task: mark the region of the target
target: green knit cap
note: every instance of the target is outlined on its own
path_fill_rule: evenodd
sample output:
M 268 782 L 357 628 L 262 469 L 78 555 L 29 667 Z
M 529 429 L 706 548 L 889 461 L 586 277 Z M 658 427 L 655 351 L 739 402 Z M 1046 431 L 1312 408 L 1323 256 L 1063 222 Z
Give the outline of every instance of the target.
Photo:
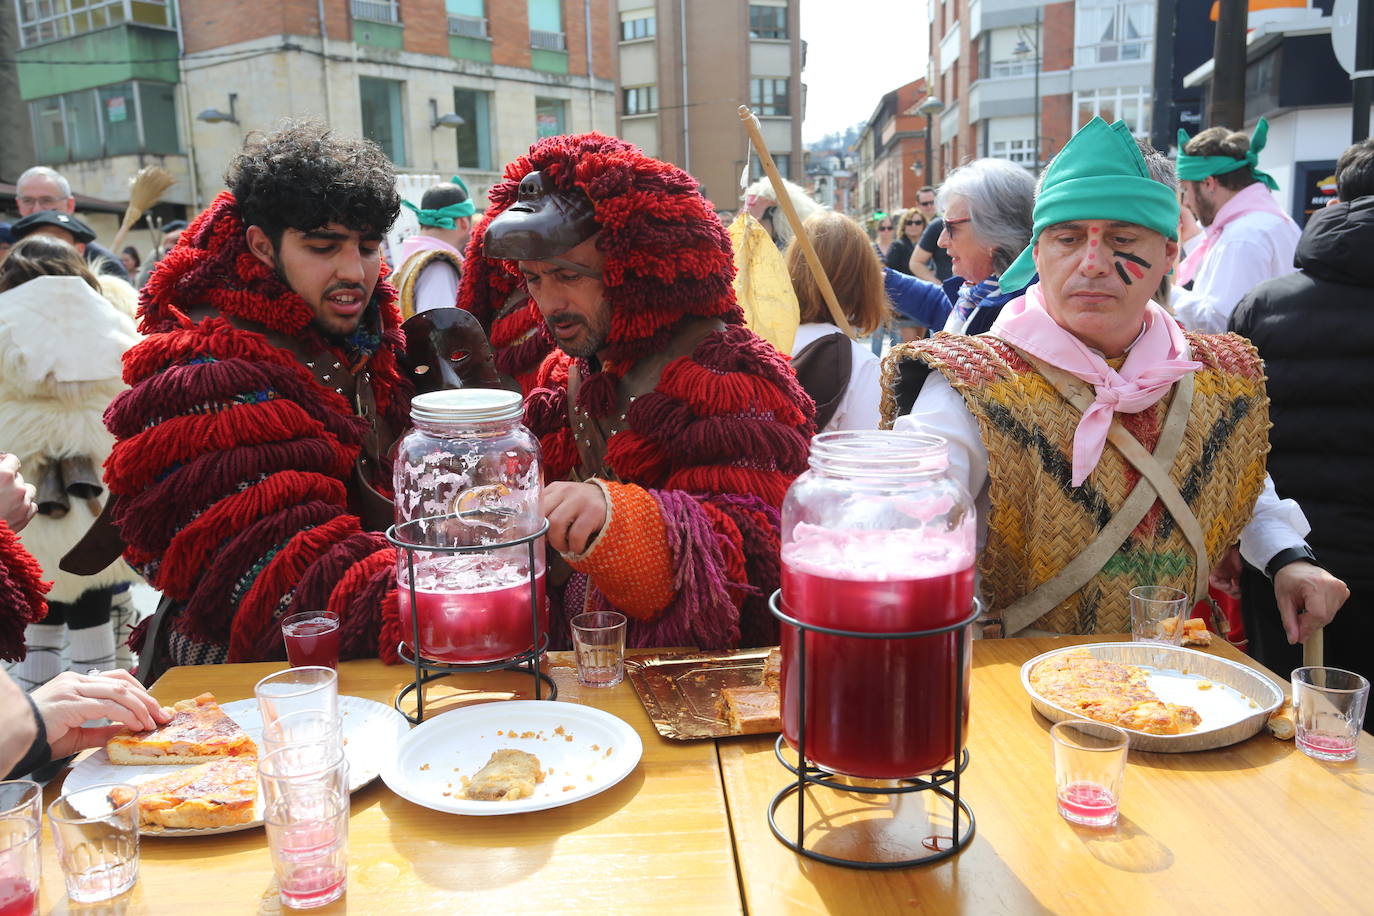
M 1151 178 L 1144 157 L 1124 120 L 1110 125 L 1096 116 L 1073 135 L 1048 166 L 1034 204 L 1032 234 L 1029 245 L 1001 276 L 999 285 L 1002 290 L 1017 290 L 1028 284 L 1036 271 L 1032 251 L 1041 233 L 1052 225 L 1079 220 L 1108 220 L 1129 222 L 1158 232 L 1172 240 L 1178 240 L 1179 202 L 1172 188 Z
M 1185 154 L 1184 149 L 1190 138 L 1181 128 L 1178 132 L 1177 174 L 1181 180 L 1201 181 L 1206 178 L 1241 170 L 1248 167 L 1256 179 L 1264 184 L 1272 191 L 1280 190 L 1276 180 L 1258 169 L 1258 156 L 1267 144 L 1268 122 L 1261 116 L 1251 137 L 1246 155 L 1240 159 L 1229 156 L 1201 156 Z

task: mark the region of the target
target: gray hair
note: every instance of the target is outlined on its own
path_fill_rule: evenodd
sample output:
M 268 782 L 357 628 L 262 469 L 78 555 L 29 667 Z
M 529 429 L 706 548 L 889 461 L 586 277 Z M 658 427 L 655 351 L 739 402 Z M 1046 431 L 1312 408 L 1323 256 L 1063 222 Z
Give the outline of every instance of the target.
M 16 190 L 27 180 L 31 178 L 45 178 L 55 183 L 66 199 L 72 197 L 71 187 L 67 179 L 54 169 L 44 166 L 35 166 L 28 169 L 21 174 L 15 184 Z
M 968 205 L 971 229 L 980 241 L 993 249 L 993 272 L 1000 274 L 1017 258 L 1029 242 L 1032 233 L 1035 183 L 1025 169 L 1006 160 L 985 158 L 972 161 L 952 171 L 941 185 L 938 194 L 938 208 L 943 214 L 954 199 L 963 199 Z

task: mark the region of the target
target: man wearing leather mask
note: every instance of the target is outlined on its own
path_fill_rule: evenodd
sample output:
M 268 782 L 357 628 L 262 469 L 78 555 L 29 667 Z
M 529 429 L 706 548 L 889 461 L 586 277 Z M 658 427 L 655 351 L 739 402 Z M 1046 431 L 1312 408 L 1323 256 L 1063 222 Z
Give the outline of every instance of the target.
M 732 289 L 733 255 L 725 230 L 689 175 L 615 138 L 590 134 L 544 138 L 505 171 L 506 178 L 490 191 L 491 209 L 474 231 L 460 302 L 505 301 L 516 287 L 529 292 L 528 315 L 558 347 L 544 360 L 526 406 L 526 423 L 540 438 L 545 464 L 544 511 L 550 522 L 548 541 L 573 570 L 564 587 L 551 589 L 552 638 L 567 642 L 567 618 L 584 610 L 616 609 L 630 617 L 627 639 L 634 646 L 693 645 L 708 648 L 774 643 L 778 629 L 765 604 L 779 577 L 779 508 L 788 485 L 805 467 L 814 408 L 780 354 L 745 327 Z
M 385 452 L 405 425 L 413 387 L 400 368 L 404 337 L 379 243 L 400 209 L 393 167 L 375 143 L 333 135 L 321 123 L 304 120 L 249 140 L 227 170 L 225 190 L 186 230 L 180 244 L 162 259 L 143 292 L 140 329 L 148 336 L 125 357 L 125 379 L 133 386 L 111 405 L 105 420 L 117 439 L 105 476 L 116 503 L 109 513 L 127 557 L 164 596 L 163 606 L 142 634 L 140 675 L 146 679 L 163 663 L 192 664 L 282 658 L 278 617 L 297 610 L 335 610 L 342 620 L 341 657 L 394 656 L 399 634 L 394 598 L 394 552 L 381 533 L 392 522 Z

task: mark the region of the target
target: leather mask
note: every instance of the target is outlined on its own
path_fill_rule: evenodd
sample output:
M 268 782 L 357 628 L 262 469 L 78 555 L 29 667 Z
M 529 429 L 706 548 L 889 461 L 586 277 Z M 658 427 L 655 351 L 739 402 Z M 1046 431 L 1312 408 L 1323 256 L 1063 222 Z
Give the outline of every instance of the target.
M 452 388 L 502 388 L 519 391 L 518 384 L 497 372 L 488 340 L 476 318 L 469 312 L 456 308 L 439 308 L 420 312 L 404 322 L 401 329 L 405 332 L 406 348 L 403 367 L 415 384 L 417 394 Z
M 599 277 L 598 273 L 562 260 L 558 257 L 599 232 L 593 203 L 581 189 L 557 190 L 538 170 L 525 175 L 519 185 L 516 202 L 492 220 L 484 230 L 483 255 L 492 259 L 546 261 L 585 275 Z

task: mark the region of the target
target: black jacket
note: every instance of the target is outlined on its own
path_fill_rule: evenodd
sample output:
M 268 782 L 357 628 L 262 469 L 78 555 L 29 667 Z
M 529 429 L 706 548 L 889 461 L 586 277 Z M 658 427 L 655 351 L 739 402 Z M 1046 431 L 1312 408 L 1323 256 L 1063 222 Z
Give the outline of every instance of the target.
M 1265 362 L 1273 425 L 1268 468 L 1280 496 L 1297 500 L 1313 528 L 1308 540 L 1322 565 L 1347 582 L 1374 585 L 1374 423 L 1374 195 L 1314 212 L 1296 248 L 1295 261 L 1301 272 L 1263 282 L 1247 295 L 1233 315 L 1231 329 L 1253 340 Z
M 885 262 L 885 266 L 905 274 L 911 275 L 909 264 L 910 259 L 915 247 L 914 242 L 903 236 L 894 240 L 889 249 Z

